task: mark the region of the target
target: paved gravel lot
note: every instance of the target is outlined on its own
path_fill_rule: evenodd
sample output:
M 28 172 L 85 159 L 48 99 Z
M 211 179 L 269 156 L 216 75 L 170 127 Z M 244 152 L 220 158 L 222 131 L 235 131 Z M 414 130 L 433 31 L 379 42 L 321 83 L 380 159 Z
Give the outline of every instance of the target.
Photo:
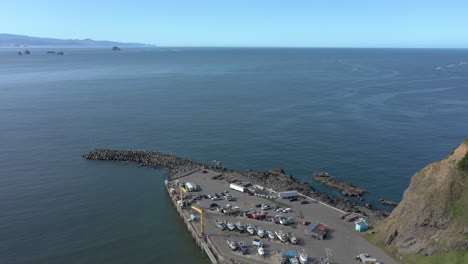
M 313 263 L 321 257 L 328 257 L 335 263 L 360 263 L 353 259 L 357 253 L 367 253 L 384 264 L 393 264 L 398 263 L 381 250 L 362 237 L 358 232 L 354 231 L 354 223 L 348 223 L 341 220 L 342 212 L 307 198 L 300 198 L 299 201 L 291 202 L 287 199 L 268 199 L 250 195 L 229 189 L 229 183 L 223 180 L 213 180 L 212 177 L 216 174 L 210 173 L 205 174 L 197 172 L 178 180 L 185 182 L 190 182 L 196 184 L 202 189 L 198 192 L 189 193 L 193 195 L 210 194 L 220 194 L 226 189 L 237 200 L 232 203 L 225 200 L 213 201 L 206 199 L 196 200 L 194 205 L 206 211 L 206 234 L 223 256 L 249 263 L 279 263 L 279 259 L 276 254 L 277 251 L 285 251 L 292 250 L 299 253 L 305 250 L 309 257 L 309 263 Z M 291 232 L 298 238 L 298 245 L 281 242 L 277 239 L 270 240 L 262 239 L 267 253 L 266 257 L 260 257 L 252 243 L 257 236 L 250 236 L 247 232 L 241 233 L 237 231 L 222 231 L 215 225 L 215 220 L 231 221 L 235 223 L 240 222 L 245 226 L 249 223 L 256 226 L 260 226 L 266 230 L 281 230 L 286 233 Z M 254 208 L 255 204 L 269 204 L 273 209 L 267 210 L 269 216 L 280 214 L 296 218 L 296 224 L 289 226 L 285 226 L 266 221 L 251 219 L 239 216 L 226 216 L 216 210 L 210 210 L 209 205 L 214 202 L 220 205 L 230 204 L 234 206 L 239 206 L 242 211 L 254 209 L 260 212 L 260 208 Z M 303 221 L 324 223 L 329 229 L 327 236 L 324 240 L 319 240 L 305 234 L 304 230 Z M 239 250 L 233 251 L 228 247 L 227 239 L 231 239 L 237 242 L 244 241 L 249 248 L 249 254 L 243 255 Z M 192 213 L 198 217 L 193 223 L 199 231 L 199 214 L 188 207 L 185 211 L 188 218 Z M 273 210 L 277 207 L 292 207 L 292 212 L 288 214 L 284 213 L 279 213 Z M 303 199 L 309 200 L 309 204 L 300 204 Z

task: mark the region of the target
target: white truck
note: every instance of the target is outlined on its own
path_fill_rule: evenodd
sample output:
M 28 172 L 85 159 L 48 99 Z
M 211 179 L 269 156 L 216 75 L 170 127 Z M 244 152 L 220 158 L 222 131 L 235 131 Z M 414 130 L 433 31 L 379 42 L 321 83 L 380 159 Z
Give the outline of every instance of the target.
M 285 191 L 281 192 L 278 192 L 278 197 L 281 198 L 285 198 L 283 199 L 289 198 L 298 197 L 298 192 L 296 191 Z
M 245 187 L 235 184 L 230 184 L 230 188 L 234 190 L 236 190 L 240 192 L 247 192 L 247 189 Z
M 190 192 L 194 191 L 194 186 L 189 182 L 188 182 L 184 185 L 186 186 L 186 190 Z
M 361 253 L 356 256 L 356 259 L 360 260 L 363 264 L 378 264 L 381 262 L 378 262 L 375 258 L 371 258 L 367 253 Z

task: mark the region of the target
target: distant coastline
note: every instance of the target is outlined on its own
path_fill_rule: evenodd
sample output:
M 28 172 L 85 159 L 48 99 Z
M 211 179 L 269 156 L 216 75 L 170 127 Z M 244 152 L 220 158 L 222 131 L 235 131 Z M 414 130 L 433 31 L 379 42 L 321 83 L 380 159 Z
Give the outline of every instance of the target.
M 105 40 L 103 41 L 93 40 L 88 38 L 86 39 L 64 39 L 46 38 L 26 36 L 22 35 L 6 34 L 0 34 L 0 47 L 10 47 L 14 48 L 23 47 L 81 47 L 79 48 L 88 47 L 97 48 L 102 47 L 104 48 L 117 46 L 122 47 L 157 47 L 153 44 L 135 43 L 129 43 L 110 41 Z

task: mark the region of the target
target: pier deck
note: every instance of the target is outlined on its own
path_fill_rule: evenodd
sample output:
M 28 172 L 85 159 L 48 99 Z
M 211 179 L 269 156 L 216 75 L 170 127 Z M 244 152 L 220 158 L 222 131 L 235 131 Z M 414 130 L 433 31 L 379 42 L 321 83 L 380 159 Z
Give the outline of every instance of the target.
M 364 238 L 354 230 L 354 223 L 348 223 L 341 219 L 343 212 L 308 198 L 309 204 L 300 204 L 301 200 L 292 202 L 286 199 L 269 199 L 250 195 L 229 189 L 229 184 L 224 180 L 215 180 L 211 178 L 218 173 L 211 172 L 205 174 L 198 170 L 178 180 L 182 182 L 192 182 L 202 189 L 198 192 L 189 193 L 190 195 L 219 194 L 228 189 L 230 194 L 237 199 L 233 203 L 226 200 L 212 201 L 208 199 L 195 200 L 195 205 L 206 212 L 205 239 L 200 238 L 200 221 L 188 222 L 189 216 L 193 213 L 199 221 L 199 214 L 189 207 L 178 209 L 197 243 L 200 247 L 204 248 L 213 263 L 226 263 L 230 261 L 237 263 L 279 263 L 279 259 L 276 255 L 276 251 L 284 251 L 293 250 L 298 254 L 305 250 L 310 258 L 308 264 L 323 257 L 328 257 L 335 263 L 360 263 L 353 259 L 359 253 L 367 253 L 385 264 L 394 264 L 398 263 Z M 298 245 L 281 242 L 277 239 L 272 240 L 262 239 L 267 253 L 266 257 L 260 257 L 251 241 L 258 236 L 250 236 L 247 232 L 241 233 L 237 231 L 221 231 L 215 224 L 215 220 L 241 222 L 244 226 L 251 224 L 270 231 L 281 230 L 286 233 L 291 232 L 298 238 Z M 254 204 L 268 204 L 273 208 L 268 210 L 268 217 L 280 214 L 296 218 L 296 224 L 291 226 L 285 226 L 262 220 L 249 219 L 241 216 L 227 216 L 215 210 L 211 210 L 209 205 L 214 202 L 221 206 L 229 203 L 233 206 L 239 206 L 242 211 L 253 209 L 261 212 L 261 208 L 255 208 Z M 304 234 L 303 221 L 323 223 L 328 226 L 329 231 L 325 240 L 318 240 Z M 245 242 L 249 249 L 249 254 L 243 255 L 239 250 L 233 251 L 229 248 L 226 242 L 227 239 Z M 175 206 L 179 193 L 174 180 L 167 183 L 168 192 Z M 292 208 L 292 212 L 288 214 L 275 212 L 275 207 Z M 169 188 L 175 187 L 176 194 L 170 194 Z

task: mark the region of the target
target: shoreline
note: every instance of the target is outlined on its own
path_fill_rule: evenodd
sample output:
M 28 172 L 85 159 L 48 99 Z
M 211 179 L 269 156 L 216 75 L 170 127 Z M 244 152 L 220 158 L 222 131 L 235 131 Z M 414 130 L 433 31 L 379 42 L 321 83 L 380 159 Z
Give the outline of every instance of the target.
M 208 169 L 215 172 L 223 173 L 222 179 L 235 182 L 240 180 L 278 191 L 296 190 L 304 195 L 308 196 L 334 208 L 347 212 L 351 212 L 358 213 L 365 216 L 374 222 L 378 222 L 386 218 L 390 212 L 372 209 L 369 204 L 361 205 L 348 199 L 335 197 L 319 192 L 312 187 L 308 182 L 299 180 L 288 174 L 282 168 L 277 168 L 266 171 L 247 170 L 242 172 L 218 166 L 213 166 L 181 157 L 161 152 L 106 149 L 96 149 L 83 155 L 83 158 L 90 160 L 103 160 L 132 162 L 142 166 L 166 169 L 171 180 L 186 176 L 200 169 Z

